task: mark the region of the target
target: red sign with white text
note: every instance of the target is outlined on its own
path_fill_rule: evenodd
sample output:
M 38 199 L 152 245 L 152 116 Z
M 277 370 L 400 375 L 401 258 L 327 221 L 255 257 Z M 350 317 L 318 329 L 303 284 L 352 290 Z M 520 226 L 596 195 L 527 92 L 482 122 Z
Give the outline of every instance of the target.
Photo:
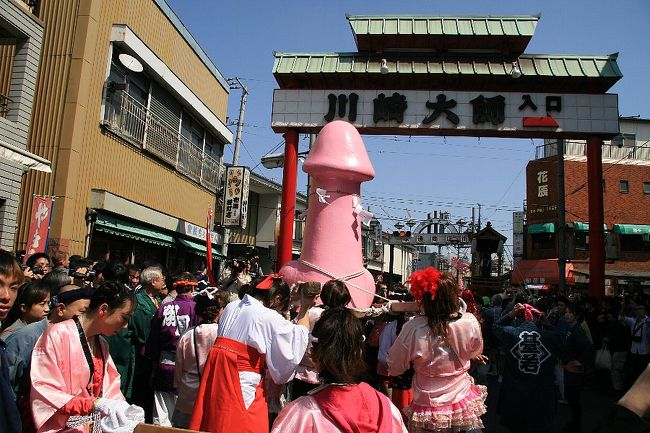
M 52 210 L 53 200 L 51 197 L 35 197 L 32 204 L 32 212 L 30 221 L 30 225 L 28 237 L 28 242 L 26 246 L 26 250 L 25 259 L 34 254 L 40 252 L 45 252 L 49 230 L 50 216 Z

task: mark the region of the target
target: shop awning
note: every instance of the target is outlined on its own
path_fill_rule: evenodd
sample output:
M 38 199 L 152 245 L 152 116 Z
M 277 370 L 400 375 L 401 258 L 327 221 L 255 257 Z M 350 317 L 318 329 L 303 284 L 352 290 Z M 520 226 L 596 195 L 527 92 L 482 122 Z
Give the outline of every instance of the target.
M 555 233 L 555 223 L 553 222 L 548 222 L 550 223 L 546 223 L 532 224 L 528 225 L 528 234 L 549 233 Z
M 95 226 L 95 230 L 117 236 L 128 238 L 151 244 L 169 247 L 176 245 L 173 236 L 172 236 L 154 228 L 148 227 L 114 216 L 103 214 L 98 214 Z
M 180 244 L 191 250 L 196 254 L 202 256 L 206 257 L 206 244 L 197 242 L 182 238 L 178 237 L 177 240 Z M 212 252 L 213 258 L 222 258 L 226 257 L 221 253 L 220 247 L 214 244 L 212 246 Z
M 587 222 L 573 222 L 573 227 L 574 231 L 589 231 L 589 223 Z M 607 229 L 607 225 L 603 223 L 603 230 L 606 231 Z
M 31 153 L 26 150 L 0 140 L 0 157 L 22 165 L 30 169 L 51 173 L 50 161 L 39 156 Z
M 650 234 L 650 225 L 644 225 L 622 224 L 614 224 L 613 229 L 614 233 L 626 235 L 639 235 Z
M 511 283 L 514 285 L 525 283 L 536 284 L 559 284 L 559 268 L 557 259 L 541 259 L 539 260 L 523 260 L 519 261 L 512 272 Z M 566 284 L 575 284 L 575 279 L 573 273 L 573 264 L 566 262 L 565 269 Z

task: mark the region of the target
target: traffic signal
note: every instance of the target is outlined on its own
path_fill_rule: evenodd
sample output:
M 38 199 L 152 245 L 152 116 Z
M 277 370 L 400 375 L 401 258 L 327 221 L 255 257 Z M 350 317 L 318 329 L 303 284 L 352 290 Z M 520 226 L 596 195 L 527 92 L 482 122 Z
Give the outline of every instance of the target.
M 395 231 L 393 232 L 393 236 L 403 238 L 410 238 L 411 236 L 411 231 L 405 231 L 401 230 L 403 231 Z

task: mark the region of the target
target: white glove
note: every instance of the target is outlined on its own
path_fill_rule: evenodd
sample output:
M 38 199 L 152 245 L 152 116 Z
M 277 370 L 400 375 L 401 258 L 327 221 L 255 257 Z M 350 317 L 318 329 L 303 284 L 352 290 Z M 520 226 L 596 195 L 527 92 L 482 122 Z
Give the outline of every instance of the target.
M 129 422 L 125 411 L 131 406 L 125 401 L 121 400 L 115 400 L 103 398 L 100 398 L 96 406 L 97 409 L 103 417 L 108 417 L 113 425 L 116 426 Z
M 131 405 L 125 410 L 126 421 L 119 424 L 120 425 L 113 424 L 109 417 L 103 418 L 100 423 L 102 433 L 133 433 L 137 425 L 144 422 L 144 410 L 137 406 Z

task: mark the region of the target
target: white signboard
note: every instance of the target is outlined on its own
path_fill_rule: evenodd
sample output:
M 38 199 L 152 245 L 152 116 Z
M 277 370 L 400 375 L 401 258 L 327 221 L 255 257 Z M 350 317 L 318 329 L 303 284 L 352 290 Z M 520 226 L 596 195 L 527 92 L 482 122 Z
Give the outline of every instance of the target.
M 400 244 L 423 245 L 437 245 L 460 244 L 469 244 L 470 240 L 468 234 L 448 233 L 441 234 L 416 234 L 409 237 L 403 237 L 391 235 L 388 244 Z
M 226 168 L 226 181 L 224 191 L 224 209 L 222 213 L 222 225 L 225 227 L 238 227 L 245 228 L 247 221 L 248 204 L 249 182 L 250 173 L 246 167 L 236 166 Z
M 485 135 L 504 136 L 539 137 L 542 133 L 590 134 L 618 134 L 618 98 L 616 94 L 599 95 L 502 92 L 485 92 L 394 90 L 321 90 L 275 89 L 272 116 L 272 126 L 277 133 L 288 128 L 309 129 L 319 129 L 330 121 L 337 119 L 349 121 L 362 131 L 382 128 L 403 129 L 405 134 L 474 135 L 480 132 Z
M 206 230 L 204 227 L 198 226 L 188 222 L 185 222 L 183 228 L 183 234 L 198 239 L 202 240 L 204 243 L 206 240 Z M 210 232 L 211 241 L 214 245 L 219 243 L 218 238 L 218 234 L 214 232 Z

